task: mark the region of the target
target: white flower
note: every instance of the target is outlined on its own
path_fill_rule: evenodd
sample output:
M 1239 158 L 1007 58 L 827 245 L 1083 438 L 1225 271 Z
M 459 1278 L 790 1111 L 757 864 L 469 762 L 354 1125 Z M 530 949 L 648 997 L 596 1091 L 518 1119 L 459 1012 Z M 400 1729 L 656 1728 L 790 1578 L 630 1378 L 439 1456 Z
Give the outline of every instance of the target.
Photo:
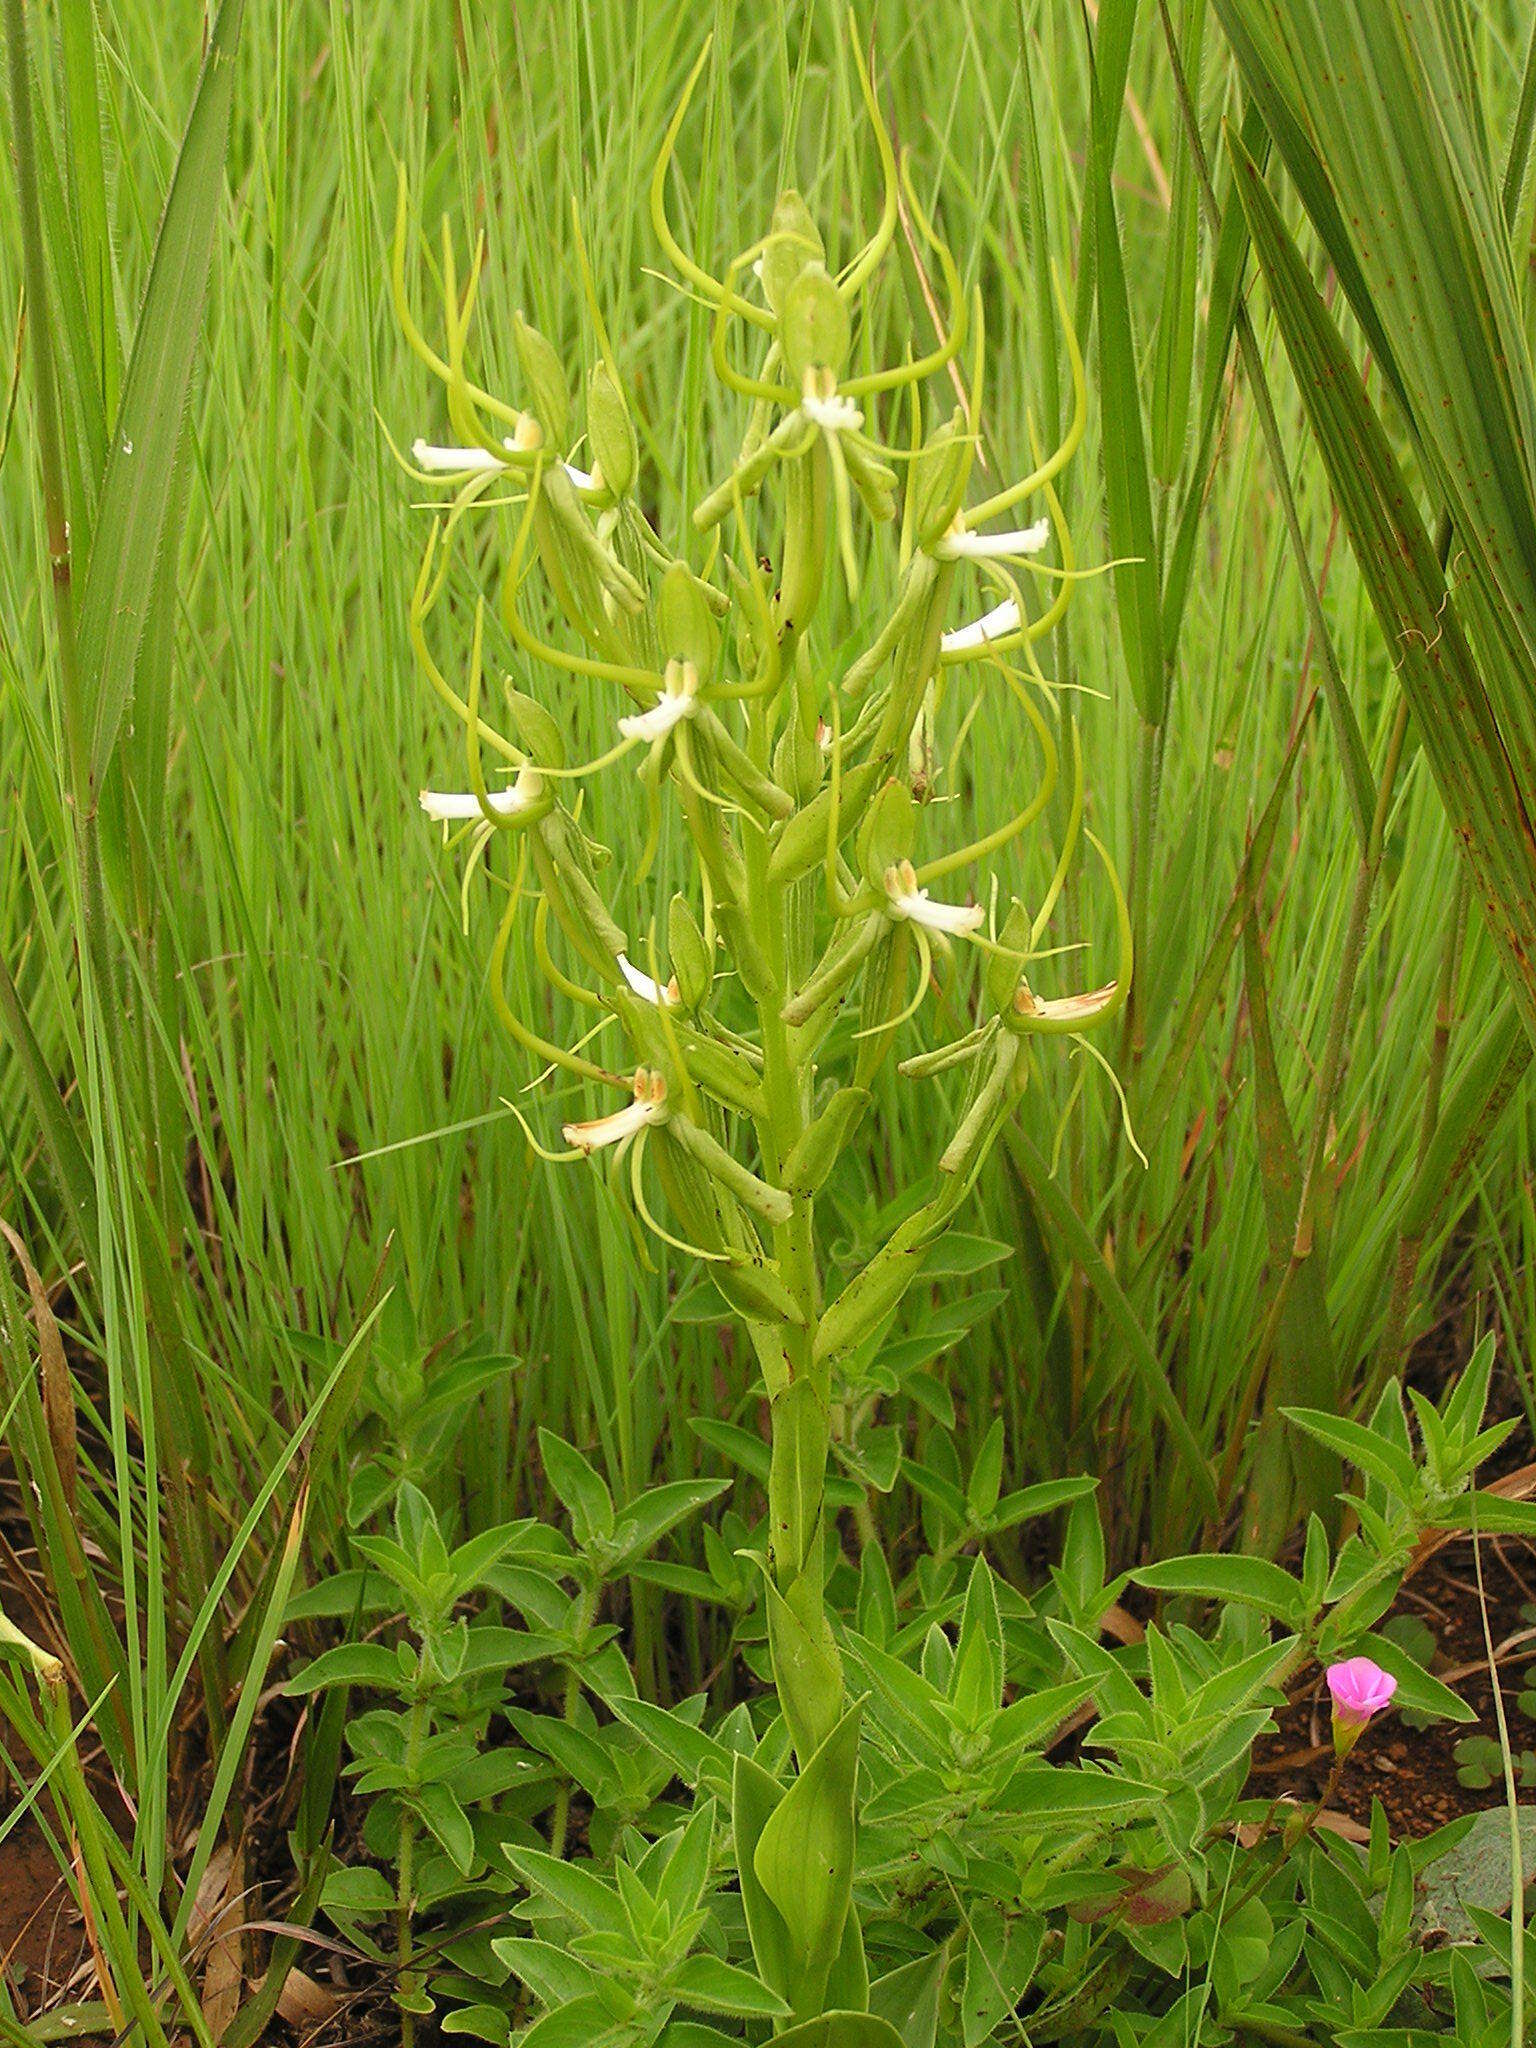
M 563 1137 L 567 1143 L 588 1154 L 600 1147 L 621 1142 L 648 1126 L 665 1122 L 667 1115 L 665 1079 L 661 1072 L 638 1067 L 633 1082 L 634 1100 L 622 1109 L 600 1118 L 563 1125 Z
M 488 448 L 433 445 L 418 437 L 412 444 L 412 457 L 420 468 L 433 473 L 479 474 L 502 469 L 508 465 Z M 510 452 L 515 447 L 512 438 L 506 437 L 502 446 Z
M 932 552 L 942 559 L 1012 559 L 1035 554 L 1044 548 L 1049 538 L 1050 523 L 1048 518 L 1043 518 L 1029 527 L 993 534 L 970 532 L 958 521 L 935 545 Z
M 489 448 L 431 444 L 419 436 L 412 444 L 412 457 L 419 469 L 433 474 L 478 475 L 501 471 L 510 466 L 505 459 Z M 562 463 L 568 478 L 579 491 L 592 491 L 600 488 L 600 481 L 595 474 L 584 471 L 569 463 Z M 509 456 L 528 451 L 529 443 L 520 437 L 506 436 L 500 444 Z
M 660 739 L 682 720 L 694 716 L 698 687 L 697 672 L 692 662 L 669 661 L 664 680 L 665 688 L 656 703 L 645 711 L 619 718 L 619 731 L 624 738 L 650 743 Z
M 887 870 L 885 884 L 891 915 L 898 920 L 904 919 L 933 931 L 960 936 L 974 932 L 983 923 L 984 911 L 979 905 L 955 905 L 932 901 L 926 888 L 919 886 L 911 861 L 904 860 Z
M 619 969 L 630 988 L 645 1000 L 656 1006 L 676 1004 L 680 997 L 675 976 L 664 986 L 634 966 L 622 951 L 616 956 Z
M 1015 633 L 1022 622 L 1016 599 L 1008 598 L 980 618 L 964 626 L 945 632 L 941 638 L 941 651 L 946 654 L 956 654 L 970 651 Z
M 808 392 L 801 400 L 801 409 L 805 416 L 829 434 L 857 430 L 863 426 L 863 413 L 852 400 L 835 395 L 827 398 L 818 397 Z
M 422 790 L 419 799 L 421 808 L 431 820 L 444 823 L 484 818 L 484 812 L 475 792 L 446 792 Z M 524 767 L 511 787 L 487 791 L 487 804 L 490 810 L 500 816 L 513 816 L 529 808 L 542 793 L 542 781 L 535 770 Z
M 858 430 L 863 426 L 863 413 L 853 401 L 837 394 L 834 374 L 828 369 L 811 366 L 806 369 L 803 380 L 800 409 L 803 415 L 829 435 Z

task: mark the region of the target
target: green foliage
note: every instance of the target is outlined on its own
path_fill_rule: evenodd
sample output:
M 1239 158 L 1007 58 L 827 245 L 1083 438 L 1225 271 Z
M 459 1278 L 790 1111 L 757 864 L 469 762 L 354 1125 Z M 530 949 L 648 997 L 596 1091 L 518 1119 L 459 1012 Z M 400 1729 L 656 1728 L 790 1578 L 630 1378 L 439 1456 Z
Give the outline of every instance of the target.
M 698 1698 L 669 1709 L 639 1699 L 588 1597 L 609 1509 L 573 1448 L 544 1446 L 566 1494 L 572 1534 L 523 1523 L 464 1563 L 407 1481 L 394 1504 L 392 1538 L 357 1533 L 358 1551 L 390 1581 L 394 1640 L 325 1651 L 294 1682 L 301 1694 L 348 1683 L 372 1703 L 348 1719 L 349 1772 L 369 1802 L 363 1840 L 383 1866 L 333 1867 L 321 1898 L 332 1923 L 367 1954 L 393 1918 L 405 2009 L 491 2042 L 600 2041 L 613 2048 L 755 2039 L 964 2048 L 1011 2040 L 1169 2040 L 1201 2013 L 1215 2042 L 1235 2031 L 1301 2036 L 1345 2010 L 1361 2040 L 1405 2015 L 1433 2035 L 1464 2010 L 1463 1971 L 1475 1952 L 1488 2013 L 1507 2012 L 1496 1948 L 1425 1945 L 1418 1915 L 1425 1874 L 1462 1839 L 1465 1823 L 1393 1849 L 1378 1807 L 1364 1854 L 1315 1826 L 1325 1803 L 1281 1808 L 1246 1789 L 1251 1748 L 1326 1662 L 1366 1650 L 1399 1677 L 1398 1700 L 1430 1720 L 1470 1715 L 1397 1641 L 1371 1631 L 1421 1541 L 1487 1506 L 1473 1488 L 1488 1351 L 1436 1409 L 1420 1404 L 1415 1446 L 1400 1404 L 1384 1405 L 1358 1439 L 1357 1530 L 1335 1548 L 1315 1522 L 1299 1579 L 1258 1558 L 1192 1557 L 1137 1572 L 1163 1603 L 1138 1644 L 1110 1647 L 1096 1625 L 1125 1583 L 1103 1581 L 1103 1538 L 1090 1494 L 1078 1497 L 1053 1580 L 1030 1599 L 998 1580 L 984 1553 L 928 1555 L 899 1590 L 875 1549 L 829 1575 L 835 1637 L 856 1698 L 785 1787 L 793 1719 L 769 1693 L 728 1708 Z M 571 1787 L 583 1805 L 583 1851 L 551 1855 L 537 1832 Z M 1499 1745 L 1473 1735 L 1457 1746 L 1463 1782 L 1478 1789 L 1503 1780 Z M 472 1568 L 482 1584 L 448 1623 L 434 1587 L 467 1586 Z M 493 1618 L 500 1605 L 533 1625 L 523 1639 Z M 560 1710 L 548 1693 L 563 1669 L 578 1678 Z

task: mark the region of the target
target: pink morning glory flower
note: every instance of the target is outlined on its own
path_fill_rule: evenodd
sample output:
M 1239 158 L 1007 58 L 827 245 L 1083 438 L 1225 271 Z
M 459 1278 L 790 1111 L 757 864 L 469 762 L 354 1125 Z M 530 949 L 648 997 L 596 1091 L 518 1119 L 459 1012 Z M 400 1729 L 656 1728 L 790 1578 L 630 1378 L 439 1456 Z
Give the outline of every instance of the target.
M 1358 1656 L 1328 1665 L 1325 1675 L 1333 1706 L 1335 1746 L 1340 1757 L 1346 1753 L 1373 1717 L 1389 1705 L 1397 1688 L 1398 1680 L 1368 1657 Z

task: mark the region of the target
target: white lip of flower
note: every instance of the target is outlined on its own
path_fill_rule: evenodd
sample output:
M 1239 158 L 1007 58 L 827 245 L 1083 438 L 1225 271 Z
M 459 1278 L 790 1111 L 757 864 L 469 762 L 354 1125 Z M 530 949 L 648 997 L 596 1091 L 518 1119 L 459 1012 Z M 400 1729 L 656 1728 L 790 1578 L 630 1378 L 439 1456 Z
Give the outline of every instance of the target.
M 626 739 L 653 742 L 665 736 L 678 723 L 693 716 L 697 707 L 698 675 L 693 663 L 669 661 L 665 675 L 663 693 L 655 704 L 645 711 L 620 718 L 618 724 L 621 735 Z
M 800 408 L 805 417 L 830 434 L 859 430 L 863 424 L 863 413 L 853 401 L 837 394 L 834 379 L 830 371 L 817 372 L 814 368 L 808 368 L 804 375 Z
M 964 626 L 945 632 L 941 637 L 941 651 L 947 654 L 966 652 L 1012 634 L 1020 628 L 1021 617 L 1017 600 L 1008 598 L 980 618 Z
M 678 1003 L 679 991 L 675 975 L 665 986 L 633 965 L 622 951 L 616 957 L 618 966 L 630 989 L 645 1000 L 658 1007 Z
M 484 474 L 505 469 L 510 465 L 489 448 L 431 444 L 419 436 L 412 444 L 412 458 L 421 470 L 434 474 Z M 567 475 L 578 490 L 594 490 L 601 486 L 596 472 L 588 473 L 569 463 L 562 463 Z M 527 451 L 528 440 L 512 436 L 503 437 L 502 446 L 510 456 Z
M 600 1118 L 563 1125 L 564 1141 L 587 1154 L 600 1147 L 621 1142 L 649 1126 L 665 1122 L 668 1115 L 665 1078 L 660 1072 L 642 1067 L 636 1069 L 633 1084 L 634 1100 L 622 1109 Z
M 1050 533 L 1049 518 L 1043 518 L 1029 527 L 992 534 L 968 531 L 959 521 L 934 546 L 933 553 L 941 559 L 1013 559 L 1038 553 L 1046 546 Z
M 419 797 L 420 807 L 432 821 L 445 823 L 483 818 L 485 813 L 475 792 L 446 792 L 422 790 Z M 542 784 L 536 771 L 526 768 L 521 770 L 515 783 L 507 788 L 487 791 L 486 802 L 490 810 L 501 816 L 511 816 L 528 809 L 541 794 Z
M 979 928 L 985 916 L 980 905 L 955 905 L 932 901 L 926 888 L 919 886 L 913 864 L 904 859 L 887 870 L 884 880 L 891 913 L 895 918 L 908 920 L 927 929 L 953 935 L 966 935 Z

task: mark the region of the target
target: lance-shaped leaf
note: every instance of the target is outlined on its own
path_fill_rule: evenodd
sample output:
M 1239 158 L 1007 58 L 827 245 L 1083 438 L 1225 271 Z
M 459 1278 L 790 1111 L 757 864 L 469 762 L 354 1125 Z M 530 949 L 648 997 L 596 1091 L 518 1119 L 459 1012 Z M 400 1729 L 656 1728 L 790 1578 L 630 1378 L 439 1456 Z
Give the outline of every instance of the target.
M 1362 575 L 1418 724 L 1453 829 L 1463 846 L 1490 930 L 1502 955 L 1528 1030 L 1536 1036 L 1536 837 L 1485 666 L 1479 669 L 1463 625 L 1461 594 L 1449 591 L 1412 496 L 1354 367 L 1260 172 L 1229 131 L 1238 189 L 1295 375 Z
M 224 0 L 210 37 L 199 83 L 161 221 L 108 456 L 80 610 L 79 653 L 83 677 L 95 693 L 92 770 L 98 782 L 115 747 L 134 677 L 137 652 L 155 585 L 158 554 L 178 538 L 167 530 L 167 507 L 177 502 L 172 483 L 202 322 L 217 211 L 222 195 L 234 69 L 244 0 Z

